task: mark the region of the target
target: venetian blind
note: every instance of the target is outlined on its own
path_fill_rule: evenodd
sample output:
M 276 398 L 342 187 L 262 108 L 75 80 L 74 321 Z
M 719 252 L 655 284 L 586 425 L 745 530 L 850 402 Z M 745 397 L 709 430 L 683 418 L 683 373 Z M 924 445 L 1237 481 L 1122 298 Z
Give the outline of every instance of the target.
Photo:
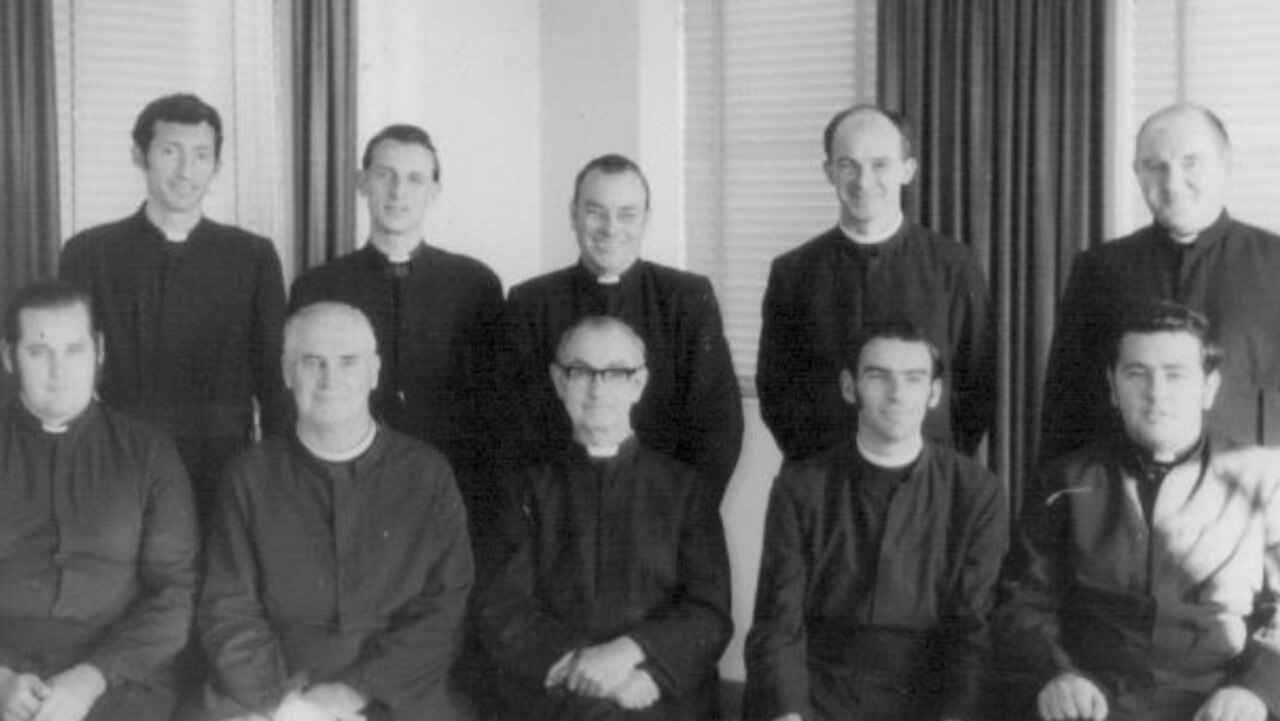
M 1280 233 L 1280 71 L 1280 3 L 1275 0 L 1129 0 L 1128 26 L 1121 43 L 1120 80 L 1131 89 L 1117 132 L 1126 137 L 1125 156 L 1116 160 L 1127 167 L 1132 160 L 1133 138 L 1142 119 L 1164 106 L 1183 99 L 1209 107 L 1222 118 L 1232 139 L 1234 166 L 1228 208 L 1234 217 Z M 1151 222 L 1131 172 L 1120 189 L 1127 215 L 1119 221 L 1124 233 Z
M 683 9 L 685 53 L 685 227 L 690 269 L 710 276 L 718 294 L 738 376 L 748 396 L 753 396 L 762 300 L 771 259 L 836 223 L 838 203 L 822 172 L 822 132 L 831 115 L 843 106 L 875 99 L 875 0 L 685 0 Z

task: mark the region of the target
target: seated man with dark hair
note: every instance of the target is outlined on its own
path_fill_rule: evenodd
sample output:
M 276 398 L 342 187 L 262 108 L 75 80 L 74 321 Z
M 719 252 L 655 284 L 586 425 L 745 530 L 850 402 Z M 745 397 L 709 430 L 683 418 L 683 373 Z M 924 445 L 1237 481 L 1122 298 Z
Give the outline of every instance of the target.
M 1019 542 L 1010 558 L 1009 601 L 1001 608 L 1001 625 L 1013 654 L 1010 666 L 1030 676 L 1023 702 L 1047 721 L 1070 719 L 1168 721 L 1258 721 L 1280 712 L 1280 642 L 1275 607 L 1280 581 L 1280 485 L 1275 467 L 1264 473 L 1238 472 L 1248 464 L 1226 463 L 1222 446 L 1212 441 L 1204 420 L 1220 386 L 1220 357 L 1203 316 L 1167 302 L 1130 308 L 1118 321 L 1105 376 L 1124 431 L 1059 459 L 1044 470 L 1039 496 L 1029 500 Z
M 379 362 L 373 330 L 363 312 L 342 303 L 322 302 L 300 308 L 285 325 L 284 373 L 298 412 L 294 433 L 267 440 L 233 462 L 208 549 L 208 567 L 200 602 L 198 626 L 216 676 L 205 709 L 209 718 L 272 716 L 275 721 L 385 719 L 392 721 L 449 720 L 465 717 L 447 687 L 448 671 L 461 645 L 466 600 L 474 574 L 464 508 L 449 465 L 440 453 L 374 421 L 368 400 L 378 380 Z
M 563 335 L 549 373 L 574 430 L 574 442 L 552 460 L 521 472 L 512 486 L 519 498 L 508 519 L 504 560 L 477 602 L 482 639 L 499 669 L 495 691 L 506 703 L 508 719 L 638 719 L 675 721 L 711 718 L 715 710 L 716 664 L 731 635 L 729 566 L 717 505 L 718 489 L 695 481 L 695 471 L 637 443 L 629 418 L 648 381 L 643 340 L 621 320 L 593 315 L 572 326 Z
M 838 382 L 846 403 L 856 408 L 856 433 L 845 441 L 802 461 L 787 461 L 775 481 L 769 503 L 753 626 L 746 642 L 746 717 L 756 720 L 817 721 L 884 721 L 978 718 L 983 665 L 989 646 L 988 619 L 1009 529 L 1003 487 L 990 472 L 950 448 L 923 438 L 925 414 L 940 403 L 944 368 L 937 349 L 917 326 L 901 322 L 867 326 L 848 351 Z
M 197 537 L 191 487 L 175 447 L 163 433 L 104 406 L 94 398 L 95 383 L 103 358 L 102 336 L 97 329 L 88 293 L 65 283 L 41 283 L 26 287 L 12 299 L 5 316 L 3 358 L 6 369 L 17 377 L 18 399 L 0 411 L 0 717 L 7 721 L 168 721 L 175 704 L 171 662 L 187 642 L 196 576 Z

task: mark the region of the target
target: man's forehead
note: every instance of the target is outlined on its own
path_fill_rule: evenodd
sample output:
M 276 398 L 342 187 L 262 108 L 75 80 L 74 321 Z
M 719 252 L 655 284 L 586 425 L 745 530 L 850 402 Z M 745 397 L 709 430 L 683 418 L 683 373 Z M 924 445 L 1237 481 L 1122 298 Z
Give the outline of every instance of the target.
M 164 120 L 157 120 L 153 127 L 156 140 L 172 140 L 180 138 L 186 140 L 202 141 L 211 144 L 215 143 L 215 132 L 212 126 L 205 120 L 198 123 L 186 123 Z
M 835 133 L 835 145 L 846 147 L 856 146 L 860 149 L 871 148 L 886 152 L 893 151 L 895 155 L 901 148 L 901 134 L 897 127 L 885 116 L 872 110 L 867 110 L 850 115 L 842 120 Z
M 1204 348 L 1202 341 L 1194 334 L 1184 331 L 1157 331 L 1155 332 L 1131 332 L 1124 335 L 1121 340 L 1119 358 L 1119 363 L 1146 363 L 1162 365 L 1179 365 L 1186 364 L 1199 365 Z
M 1221 142 L 1208 119 L 1199 113 L 1191 110 L 1182 110 L 1154 119 L 1143 131 L 1138 142 L 1138 152 L 1141 157 L 1166 156 L 1177 156 L 1208 150 L 1218 153 L 1221 149 Z
M 54 333 L 64 336 L 73 335 L 89 335 L 89 317 L 88 310 L 83 303 L 75 302 L 70 304 L 48 307 L 26 308 L 19 312 L 18 319 L 21 332 L 20 338 L 25 341 L 40 340 L 39 336 Z
M 634 340 L 625 333 L 614 327 L 605 328 L 582 328 L 575 332 L 566 345 L 563 358 L 559 361 L 566 364 L 578 363 L 601 367 L 635 366 L 642 362 L 642 355 Z
M 371 167 L 385 167 L 414 168 L 430 171 L 434 168 L 436 160 L 434 154 L 420 143 L 403 142 L 394 138 L 385 138 L 377 143 L 371 155 Z
M 872 367 L 891 370 L 904 371 L 920 369 L 931 372 L 933 365 L 932 355 L 926 343 L 922 341 L 908 340 L 892 338 L 872 338 L 862 349 L 859 360 L 859 371 Z
M 645 189 L 640 177 L 633 171 L 628 169 L 617 172 L 606 172 L 601 169 L 594 169 L 583 179 L 580 195 L 582 202 L 593 203 L 643 206 L 645 199 Z
M 294 345 L 300 355 L 324 356 L 339 356 L 357 354 L 370 354 L 376 352 L 376 342 L 368 326 L 344 315 L 328 314 L 303 321 L 295 330 L 296 337 Z

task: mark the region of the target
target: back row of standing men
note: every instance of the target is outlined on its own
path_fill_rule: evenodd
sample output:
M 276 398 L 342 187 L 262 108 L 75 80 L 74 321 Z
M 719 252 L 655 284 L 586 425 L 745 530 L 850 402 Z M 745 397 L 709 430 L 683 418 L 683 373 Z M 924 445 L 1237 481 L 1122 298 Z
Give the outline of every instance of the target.
M 559 690 L 547 703 L 599 700 L 582 712 L 694 719 L 707 714 L 706 677 L 727 638 L 727 585 L 715 508 L 735 465 L 742 440 L 741 402 L 711 285 L 705 279 L 638 258 L 649 213 L 649 187 L 641 169 L 620 155 L 597 158 L 578 175 L 569 212 L 581 252 L 579 263 L 514 287 L 504 307 L 498 278 L 480 263 L 424 244 L 421 220 L 441 187 L 439 156 L 426 132 L 392 125 L 368 142 L 360 183 L 372 220 L 367 246 L 297 279 L 289 303 L 296 312 L 323 300 L 348 304 L 369 320 L 378 360 L 362 386 L 380 423 L 438 447 L 456 470 L 482 561 L 492 556 L 495 593 L 481 591 L 481 622 L 503 631 L 486 645 L 517 659 L 498 686 L 512 690 L 537 677 L 516 707 L 545 718 L 536 689 Z M 856 107 L 837 114 L 825 131 L 825 171 L 841 202 L 839 226 L 775 260 L 766 294 L 758 380 L 762 413 L 789 461 L 771 502 L 757 619 L 749 652 L 751 713 L 758 717 L 838 718 L 851 710 L 896 719 L 921 698 L 899 677 L 866 678 L 878 666 L 919 682 L 938 628 L 980 649 L 1007 528 L 996 480 L 947 448 L 976 449 L 992 419 L 994 338 L 985 281 L 969 251 L 903 218 L 900 194 L 917 170 L 909 134 L 900 119 L 873 107 Z M 285 300 L 279 265 L 269 241 L 202 217 L 201 201 L 217 169 L 222 129 L 216 112 L 192 96 L 170 96 L 148 105 L 134 130 L 135 162 L 147 177 L 148 200 L 133 217 L 79 234 L 65 245 L 60 275 L 89 289 L 107 346 L 100 389 L 104 401 L 169 431 L 193 480 L 201 523 L 208 526 L 235 475 L 302 478 L 296 496 L 321 497 L 310 527 L 279 523 L 296 538 L 361 536 L 338 522 L 339 497 L 392 442 L 363 425 L 343 425 L 334 449 L 303 433 L 330 409 L 303 379 L 367 357 L 368 346 L 337 352 L 363 325 L 337 310 L 295 325 L 295 354 L 282 346 Z M 1156 224 L 1080 256 L 1063 302 L 1046 391 L 1044 454 L 1071 450 L 1094 436 L 1125 437 L 1106 397 L 1117 318 L 1132 301 L 1170 298 L 1209 314 L 1224 349 L 1222 398 L 1208 428 L 1245 444 L 1271 437 L 1269 401 L 1280 384 L 1280 308 L 1266 279 L 1280 264 L 1280 240 L 1229 218 L 1222 206 L 1231 154 L 1222 124 L 1201 108 L 1180 105 L 1152 116 L 1140 131 L 1135 167 Z M 430 707 L 386 679 L 413 677 L 402 660 L 369 664 L 367 646 L 395 644 L 364 627 L 409 613 L 370 591 L 394 583 L 373 571 L 409 568 L 400 585 L 424 575 L 421 557 L 391 563 L 364 546 L 337 557 L 280 558 L 270 579 L 294 597 L 326 567 L 334 582 L 313 587 L 317 607 L 295 610 L 257 589 L 268 609 L 337 624 L 348 649 L 285 630 L 278 655 L 214 658 L 218 672 L 268 663 L 248 692 L 228 682 L 218 688 L 249 711 L 280 710 L 285 698 L 336 717 L 382 711 L 401 718 Z M 297 512 L 280 489 L 246 480 L 233 483 L 239 513 L 275 521 Z M 295 436 L 324 473 L 284 472 L 292 457 L 277 444 L 227 465 L 248 439 L 256 417 L 267 435 Z M 898 410 L 899 381 L 921 385 L 913 354 L 926 347 L 924 430 L 891 437 L 912 415 Z M 451 527 L 447 489 L 356 515 L 356 525 L 410 510 Z M 1044 718 L 1078 717 L 1096 698 L 1071 685 L 1066 704 L 1046 682 L 1039 705 Z M 263 543 L 248 526 L 212 539 L 209 570 L 254 556 L 227 543 Z M 518 498 L 527 541 L 499 542 L 495 526 L 507 493 Z M 621 479 L 654 486 L 650 496 L 609 511 L 602 488 Z M 673 489 L 666 455 L 693 468 L 706 499 L 688 500 Z M 1257 622 L 1277 580 L 1259 565 L 1254 605 L 1232 610 Z M 948 717 L 973 717 L 962 678 L 940 693 Z M 1147 579 L 1092 591 L 1162 601 Z M 534 587 L 550 596 L 538 615 L 508 603 Z M 797 658 L 769 654 L 779 635 L 807 639 Z M 55 689 L 68 655 L 29 670 Z M 1097 672 L 1118 710 L 1133 684 Z M 363 530 L 398 542 L 414 533 L 389 521 Z M 571 444 L 614 459 L 601 465 L 562 456 Z M 282 350 L 298 417 L 294 428 L 278 369 Z M 1225 684 L 1195 675 L 1196 707 Z M 620 318 L 626 326 L 600 325 L 564 336 L 585 317 Z M 1247 641 L 1236 632 L 1214 661 L 1239 657 Z M 603 587 L 625 589 L 602 617 L 595 605 Z M 231 636 L 240 651 L 273 646 L 251 633 Z M 523 474 L 519 489 L 494 481 L 521 466 L 545 469 Z M 595 506 L 557 488 L 596 486 Z M 7 347 L 20 347 L 29 329 L 16 318 Z M 1160 624 L 1147 622 L 1146 642 L 1161 654 Z M 1276 699 L 1256 692 L 1243 706 L 1263 710 Z M 1139 670 L 1166 684 L 1157 657 Z M 408 466 L 436 464 L 405 450 Z M 1280 541 L 1263 534 L 1270 563 Z M 929 502 L 945 488 L 957 504 Z M 129 678 L 98 669 L 108 685 Z M 632 429 L 643 451 L 626 446 Z M 589 443 L 598 425 L 609 438 Z M 619 398 L 596 398 L 607 385 Z

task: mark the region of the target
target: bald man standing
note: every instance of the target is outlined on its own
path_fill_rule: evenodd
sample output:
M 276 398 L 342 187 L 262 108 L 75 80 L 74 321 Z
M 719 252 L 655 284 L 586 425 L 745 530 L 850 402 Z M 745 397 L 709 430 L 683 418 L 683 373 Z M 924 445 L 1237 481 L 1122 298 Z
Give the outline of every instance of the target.
M 1060 307 L 1045 385 L 1039 458 L 1046 462 L 1099 438 L 1113 437 L 1122 430 L 1103 383 L 1108 342 L 1122 308 L 1145 301 L 1170 300 L 1205 314 L 1215 329 L 1226 360 L 1220 370 L 1222 382 L 1217 401 L 1206 420 L 1207 428 L 1229 445 L 1280 445 L 1280 282 L 1280 236 L 1231 218 L 1226 208 L 1232 161 L 1229 137 L 1221 120 L 1208 109 L 1192 104 L 1176 104 L 1158 111 L 1141 124 L 1133 167 L 1154 222 L 1131 235 L 1093 248 L 1076 258 Z
M 989 427 L 994 407 L 993 336 L 990 324 L 986 282 L 971 250 L 904 217 L 901 202 L 903 189 L 915 178 L 917 162 L 906 123 L 898 116 L 871 105 L 858 105 L 836 112 L 825 129 L 823 170 L 841 205 L 838 225 L 773 260 L 763 304 L 763 322 L 756 379 L 762 415 L 787 460 L 801 459 L 850 438 L 857 420 L 843 397 L 837 380 L 844 366 L 844 348 L 868 326 L 902 320 L 919 327 L 940 353 L 945 372 L 939 407 L 930 411 L 924 422 L 924 437 L 970 454 L 975 451 Z

